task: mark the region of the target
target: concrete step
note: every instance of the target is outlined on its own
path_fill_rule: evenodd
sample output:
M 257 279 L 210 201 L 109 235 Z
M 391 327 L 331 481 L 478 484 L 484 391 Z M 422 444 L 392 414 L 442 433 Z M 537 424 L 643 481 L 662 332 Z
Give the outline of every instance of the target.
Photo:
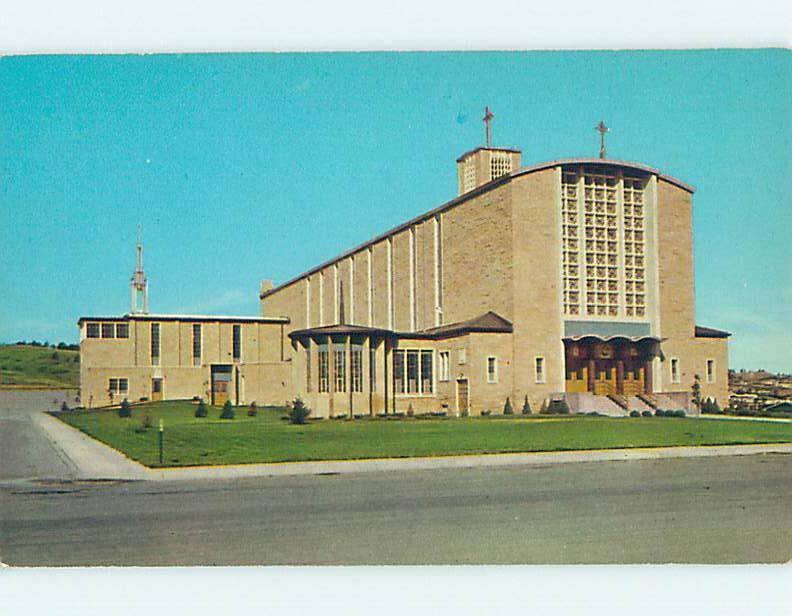
M 628 401 L 629 411 L 636 410 L 641 412 L 649 410 L 654 414 L 654 409 L 641 399 L 637 396 L 628 396 Z
M 595 413 L 615 417 L 624 417 L 629 413 L 606 396 L 595 395 L 588 392 L 581 392 L 579 393 L 570 393 L 566 394 L 566 398 L 572 413 Z

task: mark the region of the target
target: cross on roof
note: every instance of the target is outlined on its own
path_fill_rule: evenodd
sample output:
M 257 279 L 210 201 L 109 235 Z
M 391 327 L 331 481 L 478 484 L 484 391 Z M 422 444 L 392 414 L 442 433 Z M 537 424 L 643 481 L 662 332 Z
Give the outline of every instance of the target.
M 495 116 L 490 110 L 487 105 L 485 108 L 485 116 L 483 117 L 483 121 L 486 126 L 486 146 L 490 148 L 491 142 L 491 122 Z
M 604 121 L 601 120 L 595 128 L 601 135 L 600 159 L 605 159 L 606 157 L 605 138 L 605 134 L 611 130 L 605 125 Z

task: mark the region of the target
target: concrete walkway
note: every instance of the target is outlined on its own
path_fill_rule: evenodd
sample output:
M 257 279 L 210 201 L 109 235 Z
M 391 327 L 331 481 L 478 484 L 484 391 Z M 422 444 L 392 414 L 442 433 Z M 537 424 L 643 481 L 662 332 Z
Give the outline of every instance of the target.
M 109 479 L 154 481 L 224 479 L 251 477 L 355 473 L 378 471 L 419 470 L 492 466 L 540 465 L 581 462 L 594 462 L 746 455 L 770 453 L 792 454 L 792 443 L 749 445 L 645 448 L 498 454 L 437 457 L 368 459 L 361 460 L 325 461 L 151 469 L 131 460 L 116 450 L 87 436 L 78 430 L 47 414 L 39 414 L 35 420 L 50 437 L 53 442 L 71 461 L 76 470 L 76 479 L 89 480 Z

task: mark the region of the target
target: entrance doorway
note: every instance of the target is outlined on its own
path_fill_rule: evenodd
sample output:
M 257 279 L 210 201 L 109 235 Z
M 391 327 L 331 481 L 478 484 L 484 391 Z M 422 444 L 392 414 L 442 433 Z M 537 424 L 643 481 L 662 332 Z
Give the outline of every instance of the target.
M 211 404 L 217 406 L 223 405 L 229 398 L 231 386 L 233 366 L 229 365 L 214 365 L 211 367 L 212 399 Z
M 469 411 L 469 384 L 468 379 L 459 379 L 456 381 L 457 387 L 457 411 L 458 415 L 467 415 Z
M 152 395 L 151 397 L 152 401 L 158 401 L 163 399 L 163 382 L 162 378 L 152 378 L 152 388 L 151 386 Z
M 595 373 L 594 393 L 597 395 L 609 395 L 617 392 L 616 371 L 615 361 L 611 360 L 603 360 L 601 359 L 596 362 Z

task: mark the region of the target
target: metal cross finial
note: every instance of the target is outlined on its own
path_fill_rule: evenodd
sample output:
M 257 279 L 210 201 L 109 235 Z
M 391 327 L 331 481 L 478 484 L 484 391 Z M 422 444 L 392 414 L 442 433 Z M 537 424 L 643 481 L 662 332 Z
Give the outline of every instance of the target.
M 598 125 L 595 128 L 601 135 L 600 159 L 606 159 L 605 135 L 610 129 L 605 125 L 604 121 L 600 121 Z
M 490 148 L 491 142 L 491 122 L 495 116 L 490 110 L 487 105 L 485 108 L 485 115 L 483 119 L 486 126 L 486 146 Z

